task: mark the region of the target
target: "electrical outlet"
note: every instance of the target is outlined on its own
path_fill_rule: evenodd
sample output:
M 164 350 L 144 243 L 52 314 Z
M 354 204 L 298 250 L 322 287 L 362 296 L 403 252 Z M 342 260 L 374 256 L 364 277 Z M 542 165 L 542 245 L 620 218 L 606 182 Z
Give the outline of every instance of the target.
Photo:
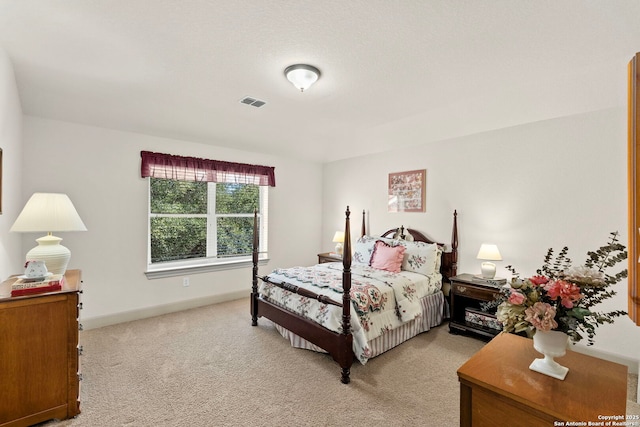
M 189 277 L 184 277 L 183 280 L 183 285 L 184 287 L 188 287 L 190 284 L 190 282 Z

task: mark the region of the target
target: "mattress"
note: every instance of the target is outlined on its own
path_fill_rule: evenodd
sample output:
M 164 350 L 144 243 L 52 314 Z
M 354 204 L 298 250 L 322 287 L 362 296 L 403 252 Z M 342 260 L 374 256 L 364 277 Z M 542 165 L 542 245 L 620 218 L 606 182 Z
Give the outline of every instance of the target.
M 351 298 L 351 323 L 355 356 L 363 364 L 376 355 L 442 322 L 445 308 L 445 301 L 441 290 L 442 284 L 442 277 L 438 272 L 428 276 L 404 270 L 398 273 L 375 269 L 365 264 L 354 263 L 351 268 L 352 277 Z M 342 302 L 342 263 L 325 263 L 309 267 L 296 267 L 284 269 L 277 269 L 268 275 L 270 281 L 286 282 L 325 296 L 336 302 Z M 321 303 L 314 299 L 298 295 L 267 282 L 263 282 L 258 290 L 262 297 L 288 310 L 313 321 L 335 332 L 342 332 L 342 307 Z M 320 351 L 317 347 L 292 334 L 284 328 L 277 326 L 280 333 L 291 340 L 294 346 Z

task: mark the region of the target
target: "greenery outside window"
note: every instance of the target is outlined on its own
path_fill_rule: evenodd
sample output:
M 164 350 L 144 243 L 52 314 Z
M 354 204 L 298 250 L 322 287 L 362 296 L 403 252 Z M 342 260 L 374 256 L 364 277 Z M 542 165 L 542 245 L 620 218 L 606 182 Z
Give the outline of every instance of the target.
M 258 209 L 260 235 L 266 235 L 266 224 L 267 188 L 248 184 L 209 183 L 205 182 L 189 182 L 150 178 L 149 245 L 149 265 L 160 267 L 174 267 L 208 263 L 220 263 L 245 259 L 252 255 L 254 210 Z M 262 253 L 266 245 L 262 243 Z M 261 242 L 267 242 L 262 237 Z
M 225 170 L 222 176 L 213 171 L 214 179 L 181 179 L 187 176 L 201 178 L 213 172 L 201 169 L 176 169 L 174 160 L 192 159 L 162 154 L 159 161 L 153 156 L 145 163 L 145 152 L 142 152 L 143 160 L 142 177 L 149 177 L 148 251 L 147 276 L 151 278 L 182 274 L 191 270 L 196 272 L 247 266 L 251 264 L 253 244 L 254 210 L 258 213 L 259 259 L 267 259 L 268 201 L 268 189 L 266 185 L 258 185 L 262 176 L 256 177 L 253 172 L 246 174 Z M 274 183 L 275 178 L 271 175 L 269 183 Z M 165 161 L 165 157 L 172 161 L 169 165 Z M 230 164 L 217 161 L 225 166 Z M 231 164 L 245 166 L 253 165 Z

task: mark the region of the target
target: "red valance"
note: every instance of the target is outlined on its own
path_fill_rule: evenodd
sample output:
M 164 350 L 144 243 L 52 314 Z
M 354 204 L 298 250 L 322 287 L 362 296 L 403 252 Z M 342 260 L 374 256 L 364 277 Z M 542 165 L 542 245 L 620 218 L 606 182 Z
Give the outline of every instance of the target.
M 275 167 L 246 164 L 172 155 L 145 151 L 141 151 L 142 162 L 141 167 L 141 176 L 184 181 L 211 182 L 247 184 L 275 187 Z

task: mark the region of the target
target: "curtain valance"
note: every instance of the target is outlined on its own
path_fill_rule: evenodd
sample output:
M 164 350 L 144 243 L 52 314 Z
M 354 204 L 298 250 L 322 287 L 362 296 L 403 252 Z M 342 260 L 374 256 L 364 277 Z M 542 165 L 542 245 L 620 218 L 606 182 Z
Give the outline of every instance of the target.
M 243 184 L 250 184 L 275 187 L 275 168 L 273 167 L 205 159 L 172 155 L 145 151 L 141 151 L 141 176 L 184 181 L 232 183 Z

